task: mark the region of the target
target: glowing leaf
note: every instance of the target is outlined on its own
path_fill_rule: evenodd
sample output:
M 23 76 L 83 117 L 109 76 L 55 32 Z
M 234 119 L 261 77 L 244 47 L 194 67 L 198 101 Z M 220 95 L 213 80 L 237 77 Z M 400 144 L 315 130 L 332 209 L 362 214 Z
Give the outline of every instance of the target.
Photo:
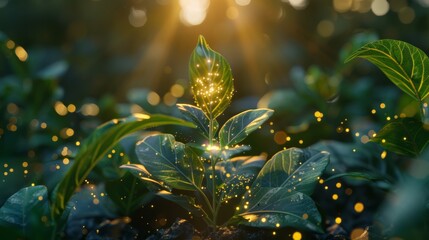
M 231 72 L 230 66 L 224 57 L 210 48 L 203 36 L 200 36 L 197 45 L 192 54 L 189 63 L 189 70 L 191 87 L 196 103 L 207 115 L 210 119 L 214 119 L 223 113 L 223 112 L 230 103 L 234 90 L 232 73 Z
M 394 84 L 417 101 L 421 101 L 429 95 L 429 59 L 423 51 L 416 47 L 408 43 L 396 40 L 385 39 L 366 44 L 347 58 L 346 62 L 358 57 L 366 59 L 377 66 Z

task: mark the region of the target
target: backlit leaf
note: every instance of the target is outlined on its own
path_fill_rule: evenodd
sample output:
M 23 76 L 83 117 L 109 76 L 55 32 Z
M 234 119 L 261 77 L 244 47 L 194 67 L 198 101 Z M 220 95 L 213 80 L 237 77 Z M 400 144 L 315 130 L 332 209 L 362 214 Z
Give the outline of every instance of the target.
M 189 63 L 189 71 L 192 93 L 193 91 L 194 98 L 199 108 L 201 108 L 207 115 L 210 119 L 214 119 L 220 115 L 227 107 L 230 103 L 234 91 L 233 80 L 230 66 L 224 57 L 210 48 L 203 36 L 200 36 L 197 45 L 192 54 Z
M 417 101 L 421 101 L 429 95 L 429 59 L 423 51 L 416 47 L 408 43 L 396 40 L 385 39 L 366 44 L 347 58 L 346 62 L 358 57 L 366 59 L 377 66 L 394 84 Z
M 224 124 L 220 130 L 219 135 L 220 145 L 223 147 L 227 146 L 231 146 L 240 142 L 245 139 L 248 135 L 254 131 L 266 121 L 273 114 L 273 110 L 269 109 L 252 109 L 240 113 L 236 115 L 231 118 Z
M 392 121 L 387 124 L 379 131 L 375 137 L 370 140 L 379 143 L 383 147 L 388 150 L 394 152 L 398 154 L 410 156 L 416 156 L 420 154 L 425 148 L 429 142 L 429 130 L 425 129 L 422 123 L 416 119 L 410 118 L 400 118 Z

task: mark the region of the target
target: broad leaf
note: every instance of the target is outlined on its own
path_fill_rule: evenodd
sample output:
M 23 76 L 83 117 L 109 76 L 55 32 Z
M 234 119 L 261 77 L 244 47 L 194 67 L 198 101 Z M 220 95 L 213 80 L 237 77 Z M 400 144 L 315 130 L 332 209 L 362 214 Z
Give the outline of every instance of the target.
M 115 119 L 100 126 L 83 142 L 76 156 L 73 164 L 67 172 L 64 178 L 59 182 L 54 191 L 52 198 L 52 205 L 51 209 L 56 218 L 60 216 L 64 210 L 67 203 L 74 192 L 82 183 L 91 171 L 102 158 L 123 138 L 131 134 L 148 128 L 170 124 L 191 127 L 195 126 L 194 125 L 179 119 L 167 116 L 159 115 L 153 115 L 135 114 L 127 118 L 121 119 Z
M 49 222 L 49 205 L 48 201 L 47 188 L 44 186 L 38 185 L 40 186 L 35 186 L 23 188 L 11 196 L 0 209 L 0 226 L 2 226 L 17 229 L 20 235 L 28 237 L 41 237 L 42 232 L 48 230 L 44 228 Z M 43 216 L 45 215 L 46 221 L 42 221 Z M 8 238 L 3 233 L 2 231 L 2 236 Z
M 177 104 L 179 109 L 184 116 L 185 116 L 186 120 L 193 122 L 197 127 L 198 131 L 199 129 L 208 140 L 209 137 L 209 127 L 210 121 L 209 119 L 203 111 L 199 108 L 192 105 L 184 104 Z M 213 134 L 215 134 L 219 127 L 218 121 L 214 120 L 214 130 Z
M 240 205 L 240 209 L 235 215 L 246 218 L 241 223 L 247 225 L 264 227 L 289 226 L 306 229 L 313 231 L 320 231 L 320 224 L 321 218 L 313 202 L 309 196 L 312 192 L 320 176 L 329 162 L 329 154 L 325 152 L 320 152 L 293 148 L 281 151 L 273 156 L 263 167 L 250 189 L 246 194 Z
M 123 177 L 114 181 L 106 182 L 105 186 L 106 192 L 109 197 L 115 204 L 119 209 L 121 213 L 127 216 L 133 211 L 152 200 L 154 195 L 146 186 L 147 185 L 137 179 L 137 178 L 130 174 L 125 174 Z
M 219 135 L 220 144 L 222 147 L 229 146 L 236 144 L 240 142 L 246 138 L 249 134 L 256 130 L 260 126 L 273 114 L 273 110 L 269 109 L 254 109 L 252 110 L 248 110 L 236 115 L 231 118 L 224 124 L 220 130 Z
M 272 157 L 264 166 L 260 172 L 252 187 L 284 187 L 292 191 L 298 191 L 310 195 L 313 191 L 319 177 L 329 163 L 329 154 L 325 152 L 312 151 L 308 150 L 303 150 L 295 148 L 291 148 L 279 152 Z
M 94 172 L 98 174 L 105 180 L 109 180 L 111 181 L 116 180 L 120 178 L 124 175 L 125 171 L 119 168 L 119 167 L 124 164 L 128 163 L 130 160 L 127 154 L 124 154 L 124 150 L 122 146 L 118 144 L 111 150 L 114 150 L 114 153 L 111 152 L 102 158 L 99 163 L 98 163 L 94 169 Z
M 410 156 L 416 156 L 420 154 L 429 143 L 429 131 L 424 128 L 421 122 L 415 119 L 411 118 L 400 118 L 392 121 L 387 124 L 377 133 L 376 137 L 372 138 L 371 140 L 378 143 L 383 147 L 388 150 L 394 152 L 398 154 Z
M 339 178 L 351 178 L 360 180 L 373 181 L 385 181 L 391 183 L 392 181 L 388 176 L 384 176 L 377 173 L 365 172 L 349 172 L 345 173 L 342 173 L 333 175 L 323 181 L 326 182 Z
M 163 190 L 158 192 L 157 191 L 156 195 L 165 199 L 169 201 L 173 202 L 177 204 L 186 210 L 198 217 L 200 216 L 202 212 L 202 208 L 199 206 L 197 206 L 193 198 L 189 197 L 190 196 L 179 195 L 171 194 L 173 193 Z
M 216 168 L 217 175 L 216 179 L 219 187 L 218 192 L 221 196 L 221 202 L 235 197 L 240 197 L 249 189 L 253 182 L 256 177 L 266 161 L 266 157 L 263 155 L 260 156 L 244 156 L 233 158 L 229 160 L 225 161 L 221 161 L 216 164 Z
M 210 119 L 214 119 L 220 115 L 227 107 L 230 103 L 234 91 L 233 80 L 230 66 L 223 56 L 210 48 L 203 36 L 200 36 L 196 47 L 192 53 L 189 64 L 189 71 L 192 93 L 193 91 L 194 98 L 198 106 Z
M 321 217 L 312 199 L 308 196 L 299 192 L 288 192 L 288 189 L 281 187 L 276 188 L 260 188 L 258 192 L 245 200 L 249 204 L 240 205 L 241 209 L 248 207 L 250 210 L 237 214 L 244 219 L 240 222 L 248 226 L 269 228 L 292 227 L 318 232 L 323 232 L 320 225 Z
M 358 57 L 366 59 L 377 66 L 391 81 L 403 91 L 419 102 L 426 98 L 429 94 L 429 59 L 423 51 L 412 45 L 402 41 L 385 39 L 386 40 L 379 40 L 365 45 L 358 50 L 354 52 L 351 56 L 347 58 L 346 62 Z
M 163 182 L 170 187 L 185 190 L 194 190 L 201 187 L 203 176 L 203 165 L 199 157 L 194 154 L 190 149 L 187 149 L 183 143 L 176 142 L 173 135 L 168 134 L 159 134 L 155 135 L 151 135 L 136 144 L 136 150 L 137 156 L 139 160 L 151 175 L 151 178 L 159 180 Z

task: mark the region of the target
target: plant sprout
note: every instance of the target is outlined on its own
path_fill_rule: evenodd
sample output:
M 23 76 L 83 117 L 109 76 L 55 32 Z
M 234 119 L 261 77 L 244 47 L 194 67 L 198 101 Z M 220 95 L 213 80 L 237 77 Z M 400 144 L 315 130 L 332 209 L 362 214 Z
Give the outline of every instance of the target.
M 256 156 L 235 156 L 250 149 L 248 145 L 239 145 L 247 136 L 256 130 L 273 114 L 273 110 L 265 108 L 247 110 L 236 115 L 225 122 L 220 128 L 217 119 L 230 104 L 234 90 L 232 73 L 229 65 L 222 55 L 212 50 L 201 35 L 192 54 L 189 64 L 190 83 L 196 105 L 178 104 L 178 108 L 186 119 L 194 124 L 207 141 L 207 144 L 183 143 L 176 141 L 172 134 L 151 134 L 136 144 L 136 152 L 141 164 L 128 164 L 121 167 L 129 170 L 141 179 L 158 187 L 158 196 L 174 202 L 186 209 L 195 216 L 201 217 L 210 228 L 214 229 L 221 224 L 241 224 L 260 227 L 275 228 L 287 226 L 302 228 L 317 232 L 321 231 L 320 224 L 321 218 L 310 196 L 319 177 L 328 164 L 329 156 L 326 152 L 321 152 L 291 148 L 277 153 L 267 162 L 264 155 Z M 242 200 L 236 208 L 234 214 L 229 214 L 227 222 L 220 220 L 222 206 L 228 207 L 231 199 Z M 178 195 L 173 189 L 180 190 Z

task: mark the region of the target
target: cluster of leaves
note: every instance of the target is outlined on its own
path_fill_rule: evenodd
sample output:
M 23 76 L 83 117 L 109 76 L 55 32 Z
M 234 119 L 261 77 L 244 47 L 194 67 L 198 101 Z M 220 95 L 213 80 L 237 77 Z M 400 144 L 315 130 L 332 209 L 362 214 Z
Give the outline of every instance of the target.
M 256 109 L 243 112 L 231 118 L 220 129 L 216 117 L 220 115 L 229 104 L 233 93 L 232 77 L 229 66 L 222 56 L 209 48 L 202 36 L 193 54 L 190 65 L 192 80 L 208 78 L 201 86 L 197 81 L 192 84 L 196 102 L 201 108 L 185 104 L 178 105 L 188 122 L 169 116 L 137 114 L 125 119 L 115 119 L 97 128 L 81 145 L 79 151 L 74 158 L 73 164 L 51 194 L 45 186 L 36 186 L 23 188 L 10 197 L 0 210 L 0 223 L 2 230 L 11 229 L 6 236 L 15 237 L 20 236 L 42 238 L 55 238 L 63 229 L 69 218 L 70 211 L 73 204 L 70 200 L 73 194 L 82 184 L 91 172 L 104 162 L 103 157 L 125 137 L 147 128 L 169 124 L 191 127 L 196 127 L 209 142 L 206 146 L 193 143 L 184 144 L 175 141 L 174 136 L 169 134 L 151 134 L 138 143 L 136 153 L 142 165 L 133 164 L 124 166 L 146 182 L 145 186 L 155 192 L 159 196 L 177 203 L 198 217 L 202 216 L 209 226 L 216 227 L 219 223 L 220 209 L 235 199 L 242 200 L 228 223 L 237 223 L 246 225 L 271 228 L 289 226 L 320 232 L 321 217 L 314 203 L 309 196 L 312 192 L 318 178 L 328 163 L 328 154 L 310 150 L 290 149 L 279 152 L 266 163 L 265 156 L 233 157 L 251 148 L 245 145 L 237 145 L 266 121 L 273 114 L 271 109 Z M 121 181 L 114 181 L 106 186 L 109 196 L 126 215 L 134 207 L 144 203 L 151 195 L 146 192 L 136 197 L 135 181 L 122 173 L 114 178 Z M 124 189 L 123 179 L 134 181 L 130 190 L 123 193 L 131 197 L 127 204 L 123 203 L 122 195 L 114 186 Z M 199 66 L 208 67 L 200 71 Z M 177 189 L 184 193 L 176 194 Z M 201 87 L 206 88 L 200 93 Z M 113 173 L 103 172 L 108 175 Z
M 258 109 L 248 110 L 231 117 L 219 130 L 219 124 L 215 119 L 228 107 L 233 91 L 232 75 L 228 64 L 220 54 L 210 49 L 201 35 L 192 56 L 189 65 L 192 89 L 198 107 L 181 103 L 179 107 L 185 118 L 195 124 L 208 143 L 202 146 L 194 143 L 186 144 L 176 141 L 172 135 L 166 134 L 149 135 L 137 144 L 136 151 L 141 164 L 123 165 L 141 179 L 157 185 L 159 189 L 157 195 L 178 204 L 196 216 L 202 216 L 206 223 L 213 228 L 222 223 L 218 219 L 220 214 L 229 223 L 237 223 L 251 226 L 275 228 L 289 226 L 315 231 L 322 231 L 320 226 L 321 218 L 316 206 L 310 197 L 318 178 L 326 167 L 329 158 L 327 153 L 293 148 L 281 151 L 266 162 L 264 156 L 235 156 L 251 148 L 246 145 L 238 145 L 251 133 L 256 130 L 271 116 L 273 111 L 269 109 Z M 233 215 L 219 212 L 235 199 L 240 201 Z M 172 190 L 181 190 L 179 195 Z
M 392 186 L 391 190 L 396 192 L 397 201 L 393 202 L 388 200 L 385 205 L 380 211 L 380 221 L 384 223 L 385 228 L 380 233 L 391 236 L 397 234 L 408 237 L 419 238 L 425 235 L 428 230 L 423 225 L 428 223 L 425 219 L 429 213 L 426 207 L 429 202 L 429 195 L 428 186 L 429 172 L 427 167 L 428 161 L 429 126 L 428 119 L 429 74 L 426 72 L 429 67 L 429 58 L 422 50 L 408 43 L 396 40 L 385 39 L 372 42 L 365 45 L 349 56 L 346 61 L 358 58 L 363 58 L 374 64 L 401 90 L 418 103 L 420 111 L 420 117 L 402 116 L 387 123 L 371 140 L 379 144 L 384 148 L 399 155 L 415 158 L 409 162 L 409 166 L 401 175 L 402 179 L 397 182 L 397 186 Z M 400 219 L 414 219 L 407 223 Z M 398 205 L 407 206 L 413 206 L 399 209 Z

